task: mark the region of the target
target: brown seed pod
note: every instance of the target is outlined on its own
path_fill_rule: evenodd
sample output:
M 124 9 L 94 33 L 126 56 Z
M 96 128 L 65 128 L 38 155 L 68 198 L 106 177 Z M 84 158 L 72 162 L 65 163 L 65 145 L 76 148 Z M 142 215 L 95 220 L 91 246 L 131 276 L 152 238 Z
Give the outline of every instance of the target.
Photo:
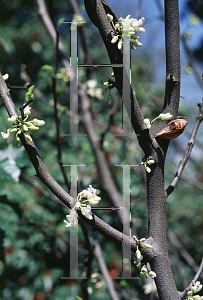
M 188 120 L 179 117 L 179 118 L 176 119 L 171 121 L 159 132 L 153 137 L 156 137 L 166 139 L 171 139 L 175 138 L 181 134 L 184 131 L 186 124 L 187 126 Z

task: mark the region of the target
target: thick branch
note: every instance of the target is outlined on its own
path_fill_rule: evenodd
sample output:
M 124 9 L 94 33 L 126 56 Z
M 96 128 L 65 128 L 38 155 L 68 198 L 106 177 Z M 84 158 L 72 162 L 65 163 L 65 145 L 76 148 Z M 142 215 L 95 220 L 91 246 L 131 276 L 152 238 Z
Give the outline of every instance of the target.
M 38 177 L 49 189 L 51 191 L 69 208 L 73 207 L 75 199 L 68 194 L 53 178 L 49 173 L 42 161 L 40 157 L 36 147 L 33 141 L 29 141 L 25 138 L 23 134 L 19 135 L 19 136 L 24 147 L 36 171 Z M 87 223 L 92 227 L 93 231 L 97 231 L 114 241 L 121 245 L 125 245 L 129 247 L 134 251 L 137 249 L 136 242 L 131 238 L 123 234 L 106 223 L 93 214 L 93 218 L 91 221 L 82 215 L 81 211 L 78 211 L 78 215 Z M 0 72 L 0 95 L 10 117 L 14 115 L 14 116 L 19 117 L 15 107 L 9 92 L 8 91 L 7 86 Z
M 112 44 L 111 41 L 112 37 L 114 34 L 112 26 L 107 19 L 105 10 L 101 0 L 84 0 L 87 12 L 91 20 L 94 20 L 94 23 L 98 28 L 107 50 L 111 63 L 112 64 L 123 64 L 123 58 L 121 50 L 118 49 L 117 44 Z M 130 97 L 129 101 L 131 101 L 130 107 L 131 111 L 130 113 L 128 108 L 127 111 L 132 124 L 134 130 L 137 135 L 139 143 L 141 147 L 147 156 L 154 155 L 154 159 L 157 159 L 158 155 L 160 160 L 161 152 L 162 151 L 158 151 L 158 145 L 155 139 L 153 139 L 149 131 L 144 124 L 144 119 L 136 98 L 131 87 Z M 123 68 L 117 67 L 113 67 L 115 78 L 115 86 L 118 90 L 121 97 L 122 97 L 123 75 L 126 70 L 124 65 Z

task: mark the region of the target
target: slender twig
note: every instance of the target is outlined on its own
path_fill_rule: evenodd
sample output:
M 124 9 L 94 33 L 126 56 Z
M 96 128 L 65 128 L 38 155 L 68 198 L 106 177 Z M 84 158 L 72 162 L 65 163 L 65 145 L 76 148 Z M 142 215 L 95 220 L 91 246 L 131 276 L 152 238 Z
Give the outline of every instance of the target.
M 56 80 L 56 76 L 58 68 L 59 62 L 59 39 L 60 37 L 58 29 L 54 21 L 53 8 L 52 1 L 50 1 L 51 13 L 51 17 L 56 34 L 56 40 L 55 49 L 56 53 L 54 73 L 52 77 L 52 89 L 54 101 L 54 116 L 56 127 L 56 135 L 57 143 L 56 141 L 58 153 L 58 163 L 60 167 L 66 185 L 69 191 L 70 191 L 70 185 L 65 169 L 63 165 L 61 149 L 60 136 L 60 119 L 58 115 L 57 101 L 56 88 L 57 83 Z
M 181 40 L 184 47 L 184 49 L 188 58 L 188 63 L 190 67 L 192 67 L 195 77 L 198 83 L 201 88 L 202 90 L 203 88 L 203 86 L 202 81 L 200 75 L 200 74 L 197 69 L 194 63 L 194 60 L 193 55 L 187 44 L 185 35 L 183 34 L 181 34 Z
M 186 295 L 189 290 L 190 290 L 193 285 L 193 283 L 197 281 L 198 280 L 200 276 L 203 271 L 203 258 L 202 258 L 199 269 L 198 270 L 192 281 L 184 291 L 179 293 L 179 294 L 182 300 Z
M 197 271 L 198 268 L 196 263 L 192 256 L 186 251 L 184 247 L 175 235 L 171 230 L 168 230 L 167 233 L 169 239 L 172 244 L 179 252 L 179 253 L 188 265 L 192 268 L 194 272 L 198 272 Z
M 118 300 L 119 299 L 117 295 L 114 287 L 113 282 L 110 276 L 104 260 L 103 257 L 102 253 L 101 248 L 97 240 L 95 240 L 95 255 L 97 259 L 100 266 L 102 272 L 106 281 L 110 295 L 111 295 L 111 299 L 116 300 Z
M 12 86 L 9 84 L 8 83 L 8 88 L 11 89 L 16 89 L 27 90 L 27 87 L 21 86 Z
M 102 147 L 105 136 L 110 130 L 111 127 L 113 123 L 113 118 L 117 111 L 118 107 L 118 102 L 119 104 L 118 98 L 119 97 L 117 97 L 114 103 L 114 105 L 112 109 L 109 113 L 109 117 L 106 127 L 102 132 L 101 134 L 100 143 L 101 147 Z
M 177 172 L 173 180 L 169 186 L 166 190 L 167 196 L 168 196 L 172 193 L 175 188 L 177 184 L 180 179 L 182 173 L 189 158 L 194 145 L 198 129 L 203 119 L 203 106 L 200 102 L 199 107 L 199 113 L 197 117 L 196 116 L 196 121 L 194 127 L 189 141 L 183 158 L 179 165 Z

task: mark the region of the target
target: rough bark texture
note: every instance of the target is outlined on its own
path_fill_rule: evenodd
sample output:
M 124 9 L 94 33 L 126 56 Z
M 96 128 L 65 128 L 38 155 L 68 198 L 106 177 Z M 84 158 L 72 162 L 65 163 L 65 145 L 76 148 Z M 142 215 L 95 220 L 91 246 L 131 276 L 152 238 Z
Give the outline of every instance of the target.
M 133 91 L 131 89 L 131 120 L 134 130 L 138 137 L 139 144 L 145 153 L 146 157 L 151 156 L 155 160 L 155 164 L 151 166 L 152 171 L 147 176 L 148 221 L 149 237 L 153 242 L 153 257 L 148 256 L 152 269 L 157 274 L 156 283 L 160 299 L 163 300 L 179 300 L 180 298 L 175 285 L 168 258 L 166 238 L 166 194 L 164 184 L 164 165 L 166 152 L 170 141 L 157 138 L 157 140 L 153 139 L 143 122 L 143 117 Z M 178 0 L 165 0 L 165 14 L 166 54 L 166 83 L 165 96 L 163 108 L 163 113 L 170 112 L 175 119 L 178 115 L 178 111 L 180 92 L 180 55 L 179 32 L 179 15 Z M 110 42 L 114 33 L 110 24 L 107 20 L 104 8 L 100 0 L 85 0 L 86 9 L 90 19 L 94 19 L 94 23 L 98 28 L 105 44 L 111 63 L 114 64 L 123 62 L 121 53 L 117 48 L 116 44 L 112 45 Z M 114 72 L 116 81 L 115 85 L 122 96 L 122 82 L 123 78 L 122 69 L 118 68 L 114 68 Z M 166 125 L 166 121 L 160 121 L 159 131 Z

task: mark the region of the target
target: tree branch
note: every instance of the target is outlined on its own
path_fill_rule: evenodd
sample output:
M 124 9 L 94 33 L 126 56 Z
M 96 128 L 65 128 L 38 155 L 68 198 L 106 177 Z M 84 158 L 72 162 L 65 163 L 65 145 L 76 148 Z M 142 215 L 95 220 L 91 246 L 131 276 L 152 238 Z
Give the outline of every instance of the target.
M 199 278 L 203 270 L 203 258 L 202 258 L 200 266 L 197 272 L 192 281 L 184 291 L 179 293 L 179 294 L 182 300 L 185 296 L 186 296 L 188 291 L 190 290 L 193 285 L 193 282 L 196 282 Z
M 173 180 L 166 190 L 167 196 L 168 197 L 174 190 L 176 186 L 180 179 L 182 173 L 189 158 L 192 151 L 193 147 L 195 143 L 195 138 L 197 134 L 198 129 L 200 125 L 203 120 L 203 105 L 200 103 L 198 104 L 199 108 L 199 113 L 197 117 L 196 116 L 196 121 L 194 127 L 189 141 L 185 152 L 183 158 L 178 167 L 177 173 L 176 174 Z

